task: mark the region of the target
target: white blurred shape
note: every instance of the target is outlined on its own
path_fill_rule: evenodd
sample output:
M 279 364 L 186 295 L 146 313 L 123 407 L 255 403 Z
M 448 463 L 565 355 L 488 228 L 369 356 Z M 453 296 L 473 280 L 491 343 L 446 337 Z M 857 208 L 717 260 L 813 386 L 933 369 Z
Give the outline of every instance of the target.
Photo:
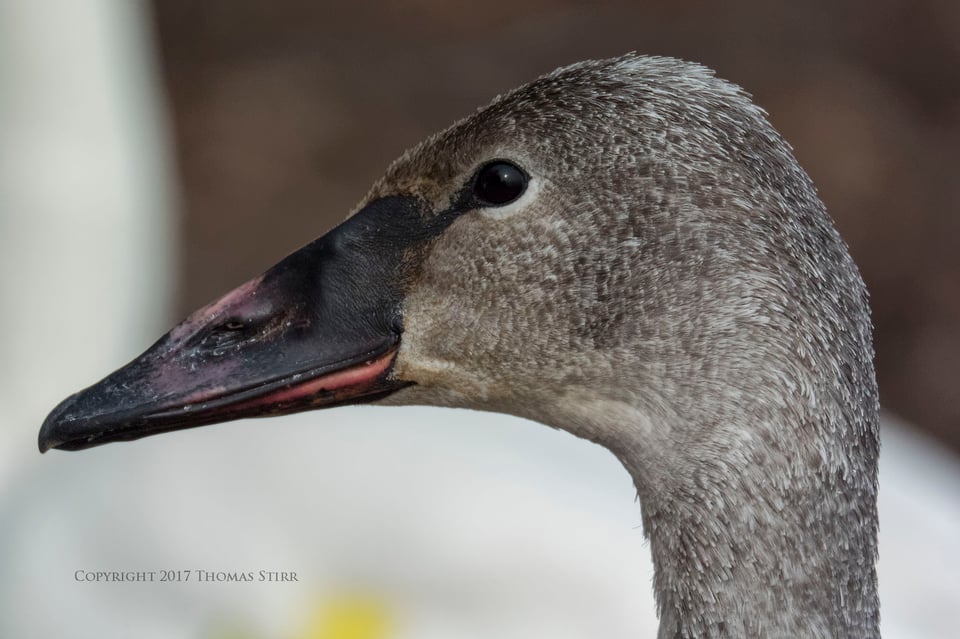
M 882 437 L 880 481 L 880 557 L 879 570 L 882 626 L 886 637 L 945 639 L 957 636 L 960 625 L 960 554 L 956 551 L 960 543 L 960 460 L 933 440 L 888 415 Z
M 45 413 L 64 396 L 64 389 L 76 389 L 93 382 L 143 349 L 168 321 L 172 235 L 171 196 L 165 132 L 143 3 L 129 0 L 25 0 L 0 3 L 0 297 L 3 301 L 0 329 L 0 487 L 12 472 L 35 454 L 36 433 Z
M 630 478 L 607 451 L 561 432 L 505 416 L 442 410 L 365 408 L 332 411 L 211 428 L 73 454 L 53 453 L 0 515 L 16 524 L 0 536 L 0 562 L 16 580 L 0 580 L 0 636 L 62 636 L 69 628 L 81 628 L 93 638 L 125 637 L 132 626 L 144 637 L 199 637 L 206 628 L 238 624 L 265 638 L 287 638 L 312 607 L 328 595 L 353 590 L 376 594 L 393 611 L 400 632 L 395 639 L 553 638 L 653 636 L 656 626 L 650 590 L 650 567 Z M 86 583 L 74 581 L 75 570 L 157 570 L 173 568 L 196 571 L 189 583 Z M 230 572 L 297 571 L 297 583 L 197 583 L 196 570 Z M 34 614 L 47 601 L 57 601 L 57 615 Z

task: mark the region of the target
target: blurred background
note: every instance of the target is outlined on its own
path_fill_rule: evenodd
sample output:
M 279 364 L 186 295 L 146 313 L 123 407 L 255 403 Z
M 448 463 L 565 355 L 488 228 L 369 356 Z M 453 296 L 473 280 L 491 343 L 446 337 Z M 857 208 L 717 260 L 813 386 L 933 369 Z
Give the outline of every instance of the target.
M 427 0 L 351 3 L 299 0 L 4 0 L 0 2 L 0 398 L 0 629 L 2 637 L 87 636 L 294 638 L 654 636 L 647 553 L 629 479 L 605 450 L 516 419 L 423 409 L 357 409 L 211 428 L 73 455 L 35 453 L 35 433 L 49 407 L 139 353 L 179 317 L 247 279 L 340 221 L 392 159 L 413 144 L 507 90 L 563 64 L 633 51 L 698 60 L 749 91 L 792 145 L 850 246 L 871 291 L 885 432 L 881 486 L 881 583 L 886 637 L 949 637 L 955 632 L 960 594 L 955 546 L 960 526 L 960 179 L 960 5 L 952 0 L 876 0 L 872 2 L 700 1 L 467 3 Z M 88 584 L 74 581 L 75 570 L 201 568 L 220 571 L 297 570 L 299 584 Z

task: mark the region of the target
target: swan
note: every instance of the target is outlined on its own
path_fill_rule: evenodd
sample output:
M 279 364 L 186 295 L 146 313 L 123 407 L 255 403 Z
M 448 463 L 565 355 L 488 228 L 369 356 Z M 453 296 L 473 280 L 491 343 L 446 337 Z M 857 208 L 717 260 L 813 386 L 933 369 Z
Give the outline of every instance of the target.
M 40 429 L 39 448 L 73 450 L 245 417 L 276 415 L 351 403 L 422 404 L 496 411 L 532 419 L 608 447 L 633 477 L 654 564 L 661 637 L 878 637 L 877 514 L 878 401 L 867 296 L 861 277 L 808 177 L 748 94 L 697 63 L 631 55 L 565 66 L 516 89 L 401 155 L 342 224 L 181 322 L 136 360 L 56 406 Z

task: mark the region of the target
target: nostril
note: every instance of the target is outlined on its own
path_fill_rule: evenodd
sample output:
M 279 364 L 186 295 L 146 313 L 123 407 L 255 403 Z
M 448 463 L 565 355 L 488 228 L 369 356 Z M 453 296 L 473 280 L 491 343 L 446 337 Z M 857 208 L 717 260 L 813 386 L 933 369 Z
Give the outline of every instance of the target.
M 221 324 L 221 329 L 228 331 L 237 331 L 241 330 L 245 327 L 245 323 L 238 319 L 230 319 Z
M 278 316 L 265 314 L 261 316 L 252 316 L 243 317 L 233 316 L 211 325 L 198 333 L 194 338 L 194 344 L 202 350 L 211 352 L 215 355 L 223 355 L 227 349 L 258 341 L 284 318 Z

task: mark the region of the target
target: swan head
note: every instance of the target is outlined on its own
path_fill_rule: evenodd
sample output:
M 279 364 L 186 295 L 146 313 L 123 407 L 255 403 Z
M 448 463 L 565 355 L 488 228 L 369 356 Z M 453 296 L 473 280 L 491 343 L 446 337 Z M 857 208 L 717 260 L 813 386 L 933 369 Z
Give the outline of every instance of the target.
M 497 411 L 525 416 L 605 445 L 624 463 L 636 482 L 654 560 L 663 636 L 758 636 L 875 636 L 878 620 L 875 577 L 878 414 L 869 313 L 864 284 L 816 193 L 788 147 L 745 93 L 698 65 L 671 59 L 630 56 L 566 66 L 508 94 L 410 150 L 392 165 L 343 224 L 180 323 L 135 361 L 55 407 L 40 431 L 39 448 L 77 449 L 244 417 L 280 414 L 349 403 L 428 404 Z
M 792 424 L 812 420 L 807 411 L 829 411 L 831 422 L 852 422 L 873 398 L 869 316 L 862 282 L 813 189 L 784 142 L 744 92 L 695 63 L 630 55 L 564 67 L 506 95 L 402 155 L 342 225 L 183 321 L 137 360 L 57 407 L 42 428 L 40 447 L 79 448 L 247 416 L 268 415 L 363 401 L 461 406 L 521 414 L 617 448 L 686 447 L 692 440 L 717 445 L 709 431 L 745 412 L 788 413 Z M 614 428 L 594 416 L 601 410 L 627 418 L 631 425 Z M 724 433 L 731 445 L 751 433 Z M 806 437 L 816 453 L 816 432 Z

